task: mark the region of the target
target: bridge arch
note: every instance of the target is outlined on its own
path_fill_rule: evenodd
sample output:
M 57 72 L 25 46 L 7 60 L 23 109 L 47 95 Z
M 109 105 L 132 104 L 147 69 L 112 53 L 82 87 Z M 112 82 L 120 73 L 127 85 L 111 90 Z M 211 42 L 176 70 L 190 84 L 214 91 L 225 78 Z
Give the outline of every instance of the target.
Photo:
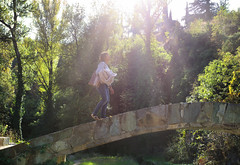
M 165 105 L 161 105 L 153 107 L 141 109 L 120 114 L 103 120 L 91 122 L 79 125 L 33 139 L 29 141 L 29 144 L 21 144 L 0 151 L 12 158 L 16 159 L 16 164 L 35 164 L 42 163 L 55 157 L 63 158 L 66 155 L 119 140 L 143 134 L 176 129 L 196 129 L 217 130 L 240 135 L 240 104 L 233 104 L 213 103 L 207 102 L 205 103 L 181 103 Z M 24 158 L 20 156 L 24 154 Z

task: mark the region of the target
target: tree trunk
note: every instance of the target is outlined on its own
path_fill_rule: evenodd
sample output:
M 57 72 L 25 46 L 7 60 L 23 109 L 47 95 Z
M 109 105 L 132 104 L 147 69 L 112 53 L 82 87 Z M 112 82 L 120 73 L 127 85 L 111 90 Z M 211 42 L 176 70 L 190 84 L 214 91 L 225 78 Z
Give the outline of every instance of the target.
M 53 95 L 52 91 L 53 87 L 53 61 L 51 58 L 50 62 L 49 71 L 49 84 L 47 92 L 46 109 L 45 118 L 45 122 L 47 126 L 48 130 L 49 129 L 47 133 L 52 132 L 54 131 L 55 127 L 55 117 L 56 115 L 54 114 L 53 99 Z
M 210 0 L 207 0 L 206 3 L 206 13 L 205 17 L 206 15 L 206 19 L 207 21 L 211 20 L 211 16 L 210 5 Z
M 150 3 L 148 0 L 148 3 L 146 15 L 146 27 L 145 32 L 146 42 L 145 40 L 146 53 L 149 58 L 150 60 L 151 58 L 151 33 L 152 29 L 151 25 L 152 26 L 150 13 L 151 5 L 150 7 Z
M 15 104 L 13 118 L 13 128 L 15 128 L 17 130 L 21 137 L 22 139 L 21 130 L 21 115 L 20 117 L 21 111 L 22 99 L 24 91 L 23 79 L 22 70 L 21 55 L 18 48 L 17 42 L 15 38 L 15 36 L 12 32 L 12 40 L 13 44 L 17 59 L 17 68 L 18 66 L 17 79 L 18 83 L 17 88 Z

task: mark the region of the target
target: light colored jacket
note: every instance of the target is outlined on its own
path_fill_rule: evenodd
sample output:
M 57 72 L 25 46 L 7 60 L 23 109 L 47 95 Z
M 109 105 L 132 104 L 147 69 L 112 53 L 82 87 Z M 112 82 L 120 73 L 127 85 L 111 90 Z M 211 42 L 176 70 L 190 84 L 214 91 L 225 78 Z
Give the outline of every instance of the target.
M 98 67 L 96 71 L 97 78 L 96 82 L 97 81 L 102 84 L 103 83 L 109 86 L 113 83 L 115 75 L 116 77 L 117 75 L 117 74 L 113 72 L 113 71 L 109 69 L 108 65 L 104 62 L 100 62 L 98 65 Z

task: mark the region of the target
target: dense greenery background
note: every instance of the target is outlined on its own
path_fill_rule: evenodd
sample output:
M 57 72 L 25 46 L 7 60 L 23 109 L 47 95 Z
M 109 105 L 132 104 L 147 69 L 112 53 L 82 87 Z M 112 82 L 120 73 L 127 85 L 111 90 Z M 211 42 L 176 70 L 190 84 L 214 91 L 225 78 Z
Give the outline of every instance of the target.
M 87 84 L 92 73 L 97 67 L 99 54 L 107 49 L 111 56 L 111 68 L 119 74 L 113 86 L 116 95 L 111 96 L 111 103 L 109 107 L 109 114 L 114 115 L 120 113 L 154 105 L 181 102 L 199 102 L 203 101 L 236 103 L 240 103 L 240 11 L 229 11 L 227 0 L 222 0 L 218 3 L 214 3 L 209 0 L 196 0 L 186 6 L 186 14 L 183 19 L 184 25 L 172 19 L 166 0 L 145 0 L 137 4 L 132 15 L 128 15 L 116 11 L 111 2 L 93 7 L 95 12 L 90 16 L 85 14 L 85 10 L 80 4 L 69 5 L 58 0 L 5 0 L 0 2 L 0 113 L 0 131 L 2 136 L 11 136 L 15 142 L 18 139 L 25 140 L 82 123 L 92 121 L 90 114 L 99 100 L 99 96 L 95 90 Z M 168 159 L 174 162 L 193 162 L 204 161 L 210 164 L 224 164 L 228 162 L 239 162 L 240 152 L 238 147 L 240 140 L 238 136 L 223 133 L 209 132 L 200 130 L 194 131 L 181 130 L 176 133 L 165 152 Z M 32 18 L 35 27 L 25 27 L 25 18 Z M 36 37 L 28 37 L 29 32 L 35 28 L 36 32 Z

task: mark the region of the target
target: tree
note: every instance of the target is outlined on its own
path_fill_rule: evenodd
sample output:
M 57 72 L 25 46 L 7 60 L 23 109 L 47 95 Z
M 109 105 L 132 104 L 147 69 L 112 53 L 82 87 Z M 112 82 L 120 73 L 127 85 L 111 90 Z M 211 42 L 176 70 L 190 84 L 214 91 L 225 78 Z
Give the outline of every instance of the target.
M 212 19 L 214 15 L 215 16 L 216 15 L 218 6 L 217 5 L 216 3 L 211 2 L 211 0 L 194 0 L 194 2 L 192 3 L 190 3 L 190 7 L 189 8 L 190 12 L 192 12 L 195 18 L 201 18 L 206 21 L 208 21 Z
M 13 128 L 17 130 L 17 132 L 21 134 L 21 106 L 24 93 L 23 71 L 22 66 L 21 54 L 18 47 L 18 41 L 27 33 L 27 29 L 26 28 L 23 24 L 20 19 L 24 19 L 23 18 L 28 16 L 28 14 L 32 11 L 33 7 L 33 5 L 27 2 L 29 1 L 26 0 L 8 0 L 4 1 L 0 1 L 0 20 L 1 38 L 4 40 L 11 40 L 14 48 L 17 62 L 17 82 L 16 97 L 13 115 Z
M 48 129 L 44 129 L 51 132 L 56 129 L 56 112 L 54 112 L 53 94 L 55 86 L 55 74 L 60 52 L 60 42 L 63 38 L 63 31 L 66 25 L 63 18 L 60 22 L 57 16 L 60 11 L 60 0 L 43 0 L 39 2 L 37 0 L 34 2 L 36 6 L 36 10 L 33 14 L 35 23 L 38 33 L 36 41 L 37 55 L 37 60 L 35 64 L 37 67 L 37 72 L 39 76 L 39 80 L 40 90 L 43 94 L 43 98 L 45 102 L 45 110 L 43 123 L 46 124 Z
M 11 65 L 12 62 L 11 51 L 13 51 L 10 43 L 4 42 L 0 42 L 0 51 L 1 49 L 0 56 L 0 71 L 1 69 L 0 76 L 0 80 L 1 78 L 0 85 L 0 125 L 11 125 L 11 119 L 10 121 L 11 113 L 11 109 L 13 106 L 14 99 L 15 95 L 14 92 L 13 79 L 11 75 L 12 74 Z
M 185 8 L 186 12 L 185 15 L 183 19 L 184 21 L 185 19 L 185 26 L 188 27 L 190 23 L 190 17 L 189 10 L 188 1 L 186 4 L 186 10 Z
M 226 10 L 220 10 L 216 16 L 215 16 L 211 22 L 212 30 L 211 40 L 216 44 L 219 49 L 222 48 L 222 43 L 223 43 L 227 40 L 229 36 L 233 35 L 238 32 L 239 32 L 240 24 L 240 12 L 234 11 L 229 12 Z
M 71 6 L 69 5 L 66 6 L 66 10 L 63 15 L 63 17 L 66 21 L 68 23 L 68 27 L 66 30 L 67 36 L 71 36 L 72 37 L 68 37 L 68 39 L 67 43 L 72 43 L 72 41 L 75 45 L 76 51 L 75 55 L 79 55 L 80 51 L 80 41 L 85 25 L 85 20 L 84 22 L 85 14 L 83 6 L 82 8 L 79 4 L 75 4 Z
M 220 10 L 228 10 L 229 6 L 229 0 L 220 0 Z
M 173 143 L 170 144 L 166 151 L 168 158 L 171 162 L 177 163 L 181 163 L 185 164 L 186 163 L 203 164 L 207 163 L 208 164 L 234 164 L 240 161 L 239 157 L 240 155 L 240 151 L 238 147 L 237 147 L 240 143 L 240 137 L 236 135 L 220 132 L 201 130 L 179 130 L 178 135 L 173 138 Z
M 135 14 L 135 18 L 133 20 L 133 29 L 135 29 L 137 30 L 139 34 L 141 34 L 143 39 L 144 39 L 145 44 L 146 54 L 148 57 L 149 58 L 151 58 L 151 38 L 153 37 L 153 33 L 156 27 L 155 27 L 159 20 L 161 16 L 164 17 L 163 13 L 164 9 L 167 9 L 167 0 L 147 0 L 145 1 L 141 1 L 141 3 L 136 8 Z M 165 17 L 168 17 L 168 15 L 165 15 Z M 141 32 L 142 30 L 143 32 L 143 33 Z
M 222 51 L 225 52 L 230 52 L 232 54 L 236 54 L 237 52 L 237 48 L 239 47 L 240 43 L 240 33 L 238 32 L 236 33 L 227 37 L 229 38 L 223 43 L 222 47 Z

